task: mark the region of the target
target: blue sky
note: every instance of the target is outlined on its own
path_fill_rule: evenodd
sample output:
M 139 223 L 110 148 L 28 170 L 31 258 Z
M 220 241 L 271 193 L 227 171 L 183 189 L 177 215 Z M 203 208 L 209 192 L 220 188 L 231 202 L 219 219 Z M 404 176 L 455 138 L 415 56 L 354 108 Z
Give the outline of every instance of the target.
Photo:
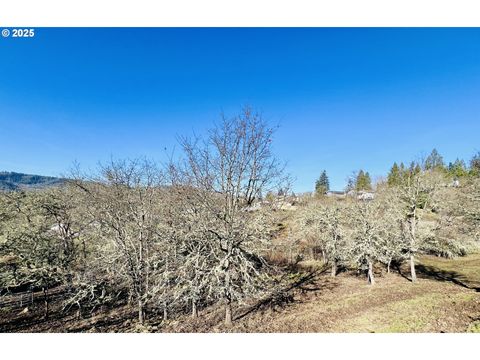
M 0 38 L 0 169 L 47 175 L 65 174 L 76 159 L 84 168 L 94 167 L 97 162 L 116 158 L 144 156 L 161 161 L 176 145 L 176 135 L 200 133 L 217 121 L 221 112 L 233 116 L 245 105 L 252 106 L 274 125 L 280 125 L 274 146 L 278 156 L 288 162 L 288 169 L 296 179 L 295 191 L 311 191 L 322 169 L 327 169 L 333 189 L 342 189 L 350 172 L 363 168 L 374 178 L 385 174 L 394 161 L 411 161 L 428 154 L 435 146 L 448 162 L 458 157 L 468 160 L 480 147 L 480 29 L 271 29 L 55 29 L 37 28 L 34 38 Z

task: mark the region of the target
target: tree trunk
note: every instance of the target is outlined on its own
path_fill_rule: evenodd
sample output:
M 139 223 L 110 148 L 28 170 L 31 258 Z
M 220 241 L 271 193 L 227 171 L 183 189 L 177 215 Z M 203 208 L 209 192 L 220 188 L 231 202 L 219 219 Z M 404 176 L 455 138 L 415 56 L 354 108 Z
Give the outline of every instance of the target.
M 337 272 L 337 264 L 335 260 L 332 264 L 331 273 L 331 277 L 335 277 Z
M 192 300 L 192 318 L 198 318 L 198 311 L 197 307 L 196 302 L 195 300 Z
M 368 264 L 368 280 L 369 284 L 374 285 L 375 283 L 375 281 L 373 271 L 373 265 L 371 261 L 369 261 Z
M 227 303 L 225 306 L 225 325 L 227 326 L 231 326 L 232 324 L 232 309 L 231 302 L 229 299 Z
M 413 214 L 410 225 L 411 225 L 411 237 L 412 235 L 411 244 L 411 250 L 415 244 L 416 240 L 416 208 L 413 209 Z M 414 257 L 413 253 L 411 251 L 410 256 L 410 262 L 411 276 L 412 282 L 416 282 L 417 280 L 415 268 Z
M 387 273 L 390 273 L 391 259 L 390 259 L 387 264 Z
M 411 278 L 412 282 L 416 282 L 417 280 L 416 272 L 415 267 L 414 256 L 412 253 L 410 256 L 410 260 Z
M 140 324 L 143 324 L 144 322 L 144 314 L 143 305 L 141 300 L 138 300 L 138 320 Z
M 49 310 L 48 293 L 48 288 L 43 288 L 44 298 L 44 313 L 45 319 L 48 319 L 49 315 Z
M 164 303 L 163 310 L 163 319 L 164 321 L 168 320 L 168 314 L 167 305 L 168 304 Z

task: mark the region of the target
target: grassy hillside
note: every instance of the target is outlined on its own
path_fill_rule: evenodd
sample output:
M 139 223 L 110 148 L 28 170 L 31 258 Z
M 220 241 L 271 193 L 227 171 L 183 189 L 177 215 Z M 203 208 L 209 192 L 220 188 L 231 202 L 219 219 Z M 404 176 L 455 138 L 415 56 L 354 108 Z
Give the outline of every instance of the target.
M 464 287 L 480 291 L 480 253 L 467 256 L 449 259 L 431 256 L 425 256 L 421 258 L 421 262 L 418 266 L 420 271 L 431 278 L 443 281 L 448 281 Z
M 281 307 L 272 308 L 268 307 L 249 313 L 245 310 L 237 312 L 237 320 L 232 329 L 225 329 L 219 316 L 214 311 L 204 314 L 205 318 L 197 322 L 186 322 L 177 330 L 181 322 L 171 324 L 166 330 L 200 332 L 214 331 L 253 332 L 384 332 L 480 332 L 480 293 L 477 288 L 469 288 L 459 284 L 448 278 L 440 279 L 430 272 L 424 273 L 420 263 L 419 278 L 417 283 L 411 283 L 407 277 L 397 273 L 385 274 L 377 279 L 377 283 L 373 286 L 368 285 L 363 277 L 356 277 L 351 274 L 342 274 L 335 278 L 320 275 L 312 284 L 297 291 L 294 296 L 294 301 Z M 466 283 L 474 284 L 480 273 L 480 255 L 473 255 L 457 260 L 439 260 L 438 271 L 446 271 L 460 261 L 468 263 L 472 271 L 466 271 L 463 279 Z M 429 258 L 425 262 L 432 263 L 436 260 Z
M 163 322 L 160 314 L 152 315 L 145 326 L 138 326 L 135 321 L 136 313 L 124 305 L 104 311 L 99 310 L 80 320 L 73 311 L 66 314 L 60 314 L 61 302 L 52 302 L 52 310 L 56 308 L 55 315 L 47 321 L 42 318 L 42 302 L 37 309 L 30 304 L 27 312 L 20 307 L 14 312 L 5 308 L 0 321 L 0 331 L 79 332 L 128 332 L 132 331 L 165 332 L 402 332 L 480 332 L 480 290 L 476 285 L 480 275 L 480 254 L 473 254 L 459 259 L 444 259 L 433 257 L 423 257 L 418 264 L 418 283 L 409 282 L 407 269 L 379 276 L 374 286 L 368 285 L 363 276 L 357 276 L 353 273 L 342 273 L 334 279 L 322 272 L 310 277 L 312 281 L 303 283 L 293 290 L 290 297 L 278 302 L 264 302 L 245 304 L 234 309 L 234 327 L 226 328 L 223 323 L 223 307 L 213 306 L 202 310 L 198 319 L 192 319 L 187 316 Z

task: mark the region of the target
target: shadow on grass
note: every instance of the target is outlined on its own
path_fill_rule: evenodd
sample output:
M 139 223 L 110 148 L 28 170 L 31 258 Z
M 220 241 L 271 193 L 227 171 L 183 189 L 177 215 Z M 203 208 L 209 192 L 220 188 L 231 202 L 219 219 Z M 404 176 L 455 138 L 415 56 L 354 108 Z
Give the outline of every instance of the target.
M 392 268 L 396 270 L 400 276 L 404 278 L 409 281 L 412 281 L 410 277 L 406 275 L 404 271 L 402 269 L 402 263 L 396 263 L 392 265 Z
M 294 282 L 286 285 L 274 291 L 266 297 L 262 299 L 238 316 L 235 316 L 234 320 L 239 320 L 257 311 L 267 308 L 283 307 L 291 303 L 295 302 L 293 294 L 295 290 L 303 292 L 313 292 L 325 289 L 330 289 L 336 285 L 324 280 L 320 285 L 320 275 L 325 275 L 329 270 L 326 268 L 314 271 L 311 271 L 304 275 Z
M 418 273 L 421 277 L 442 281 L 451 282 L 457 285 L 480 292 L 480 287 L 472 286 L 468 284 L 468 280 L 463 275 L 453 271 L 448 271 L 439 269 L 431 266 L 427 266 L 422 264 L 417 264 L 416 269 Z

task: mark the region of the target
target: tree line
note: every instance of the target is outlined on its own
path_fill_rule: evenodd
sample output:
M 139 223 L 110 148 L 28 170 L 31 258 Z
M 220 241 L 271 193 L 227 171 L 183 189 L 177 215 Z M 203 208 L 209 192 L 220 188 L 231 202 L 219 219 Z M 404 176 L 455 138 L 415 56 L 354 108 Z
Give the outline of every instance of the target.
M 357 172 L 353 172 L 351 176 L 349 176 L 347 180 L 347 184 L 345 190 L 346 192 L 353 191 L 371 191 L 373 187 L 371 178 L 369 172 L 361 169 Z M 315 181 L 315 194 L 317 197 L 321 197 L 330 191 L 330 182 L 326 170 L 322 170 L 320 177 Z
M 441 171 L 446 175 L 456 180 L 467 177 L 474 177 L 480 175 L 480 152 L 477 153 L 470 159 L 468 167 L 464 160 L 458 158 L 453 162 L 446 164 L 437 149 L 433 149 L 427 157 L 419 162 L 413 161 L 407 167 L 403 162 L 397 163 L 395 161 L 386 177 L 389 185 L 397 185 L 401 183 L 403 178 L 412 173 L 418 174 L 422 171 L 431 170 Z M 359 191 L 370 191 L 373 189 L 372 180 L 368 171 L 361 169 L 358 172 L 354 172 L 347 180 L 347 184 L 345 189 L 347 192 L 352 190 Z M 321 174 L 315 183 L 315 195 L 322 196 L 330 190 L 330 182 L 326 170 L 322 170 Z
M 299 211 L 299 215 L 296 219 L 296 234 L 310 242 L 310 246 L 321 251 L 324 262 L 331 264 L 331 275 L 335 275 L 339 267 L 358 269 L 365 272 L 370 283 L 374 283 L 374 265 L 383 264 L 389 273 L 392 264 L 409 263 L 412 282 L 416 280 L 415 259 L 420 254 L 431 254 L 447 257 L 461 256 L 473 249 L 478 249 L 479 229 L 480 179 L 472 169 L 469 176 L 465 175 L 461 186 L 452 182 L 452 176 L 441 163 L 435 150 L 432 157 L 428 157 L 424 167 L 414 163 L 407 169 L 400 167 L 401 171 L 397 173 L 395 164 L 386 180 L 376 184 L 374 199 L 362 200 L 352 196 L 330 199 L 323 198 L 310 201 Z
M 446 176 L 455 180 L 459 180 L 463 178 L 480 176 L 480 152 L 474 155 L 469 162 L 469 167 L 464 160 L 457 158 L 454 162 L 450 162 L 446 165 L 443 158 L 437 150 L 433 149 L 431 153 L 422 161 L 420 163 L 416 162 L 411 162 L 407 168 L 402 161 L 399 165 L 395 162 L 392 166 L 388 175 L 388 183 L 391 185 L 395 185 L 401 182 L 403 177 L 408 176 L 408 173 L 419 173 L 422 171 L 435 170 L 441 172 Z

